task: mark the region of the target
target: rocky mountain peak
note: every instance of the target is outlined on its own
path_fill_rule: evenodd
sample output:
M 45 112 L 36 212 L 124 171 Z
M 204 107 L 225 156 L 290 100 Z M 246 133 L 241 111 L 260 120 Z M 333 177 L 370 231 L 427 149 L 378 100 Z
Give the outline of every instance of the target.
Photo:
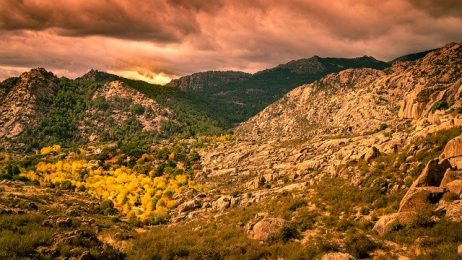
M 94 69 L 90 69 L 90 71 L 89 71 L 85 74 L 80 77 L 76 78 L 78 79 L 85 80 L 95 80 L 97 75 L 100 73 L 99 71 Z
M 278 65 L 275 69 L 280 69 L 282 68 L 289 69 L 291 72 L 299 74 L 306 74 L 304 73 L 313 74 L 320 73 L 326 69 L 325 67 L 320 61 L 321 58 L 318 56 L 312 56 L 314 57 L 303 59 L 293 60 L 285 64 Z
M 16 84 L 12 90 L 15 90 L 10 92 L 13 96 L 15 93 L 23 92 L 27 96 L 31 95 L 39 99 L 43 98 L 47 96 L 54 95 L 57 89 L 57 84 L 53 81 L 58 78 L 51 72 L 49 72 L 43 68 L 36 68 L 22 74 L 21 74 Z
M 8 137 L 8 138 L 17 136 L 23 132 L 25 126 L 36 120 L 46 109 L 45 103 L 47 98 L 54 96 L 58 88 L 58 87 L 55 81 L 56 77 L 53 73 L 49 72 L 42 68 L 36 68 L 22 74 L 17 78 L 10 79 L 8 84 L 9 91 L 4 96 L 2 102 L 0 105 L 0 113 L 2 117 L 0 120 L 0 138 L 4 137 Z
M 173 118 L 173 113 L 170 109 L 162 107 L 154 100 L 146 96 L 142 93 L 132 88 L 122 81 L 116 80 L 105 84 L 93 94 L 92 100 L 96 105 L 89 108 L 86 112 L 85 118 L 78 127 L 81 135 L 87 138 L 91 142 L 100 140 L 104 134 L 116 127 L 120 127 L 124 125 L 131 125 L 131 127 L 139 126 L 143 132 L 155 132 L 160 133 L 163 131 L 162 126 Z M 84 121 L 91 122 L 85 125 Z
M 76 80 L 91 81 L 106 81 L 115 80 L 119 78 L 118 76 L 108 73 L 94 69 L 92 69 L 85 74 L 77 78 L 76 79 Z
M 20 77 L 23 78 L 31 78 L 35 77 L 48 78 L 55 77 L 55 75 L 51 72 L 47 71 L 45 68 L 39 67 L 38 68 L 34 68 L 27 72 L 22 73 Z

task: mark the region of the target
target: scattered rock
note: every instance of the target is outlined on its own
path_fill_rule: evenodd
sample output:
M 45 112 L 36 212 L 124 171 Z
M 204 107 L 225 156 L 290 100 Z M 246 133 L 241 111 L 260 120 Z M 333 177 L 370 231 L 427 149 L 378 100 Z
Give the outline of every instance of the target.
M 63 219 L 59 219 L 56 221 L 56 225 L 60 227 L 72 227 L 73 224 L 72 219 L 68 218 L 61 218 Z
M 286 226 L 287 228 L 287 221 L 281 218 L 265 218 L 259 221 L 251 227 L 250 228 L 250 233 L 252 238 L 258 240 L 262 241 L 266 241 L 281 234 L 281 233 Z
M 418 212 L 419 210 L 431 207 L 438 202 L 445 190 L 444 188 L 436 187 L 419 187 L 415 188 L 410 188 L 401 201 L 400 204 L 399 212 Z
M 446 218 L 451 221 L 456 222 L 462 222 L 462 200 L 458 200 L 454 201 L 446 207 Z
M 201 207 L 202 206 L 199 200 L 194 199 L 189 201 L 188 201 L 178 206 L 178 212 L 181 213 L 190 211 Z
M 440 184 L 447 170 L 451 168 L 451 166 L 448 160 L 439 161 L 439 159 L 434 159 L 429 161 L 422 172 L 419 176 L 413 183 L 410 189 L 417 187 L 432 186 L 438 187 Z
M 447 143 L 442 154 L 441 153 L 441 158 L 444 158 L 449 160 L 452 166 L 458 169 L 462 169 L 462 136 L 458 136 Z
M 377 158 L 380 154 L 380 151 L 374 146 L 373 146 L 367 150 L 364 156 L 364 160 L 367 162 L 369 162 L 373 159 Z
M 28 202 L 27 209 L 32 211 L 36 211 L 38 210 L 38 206 L 33 202 L 30 202 L 29 204 Z
M 75 209 L 71 208 L 72 209 L 68 209 L 66 212 L 67 216 L 76 217 L 81 215 L 79 211 Z
M 412 223 L 416 220 L 417 215 L 413 212 L 399 212 L 383 216 L 377 221 L 373 228 L 377 233 L 381 236 L 389 232 L 399 228 L 402 226 L 408 225 Z
M 212 203 L 212 209 L 213 209 L 217 210 L 222 211 L 230 207 L 231 203 L 231 196 L 223 196 L 221 197 Z

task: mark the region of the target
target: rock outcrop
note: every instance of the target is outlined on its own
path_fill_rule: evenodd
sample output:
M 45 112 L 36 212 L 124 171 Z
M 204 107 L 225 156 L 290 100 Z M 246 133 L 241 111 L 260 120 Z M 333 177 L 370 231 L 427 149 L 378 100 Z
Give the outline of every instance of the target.
M 408 190 L 408 191 L 401 201 L 400 205 L 399 212 L 418 212 L 432 207 L 432 205 L 436 204 L 442 196 L 445 191 L 445 188 L 435 187 L 418 187 L 416 188 L 412 188 Z
M 56 82 L 57 78 L 51 73 L 42 68 L 37 68 L 24 73 L 18 78 L 12 82 L 7 86 L 5 82 L 0 87 L 3 91 L 0 107 L 0 139 L 5 138 L 13 138 L 18 136 L 25 130 L 26 126 L 31 125 L 46 113 L 47 105 L 55 94 L 58 89 Z
M 441 183 L 445 174 L 448 169 L 451 169 L 451 166 L 447 160 L 440 161 L 438 158 L 433 160 L 429 161 L 424 169 L 417 179 L 413 183 L 410 188 L 410 190 L 418 187 L 433 186 L 438 187 Z
M 462 200 L 460 200 L 462 193 L 462 176 L 461 172 L 452 168 L 456 164 L 450 165 L 450 159 L 459 156 L 458 148 L 458 144 L 460 137 L 456 137 L 448 142 L 443 152 L 439 157 L 444 159 L 437 159 L 430 160 L 419 176 L 413 183 L 401 201 L 398 213 L 382 216 L 375 224 L 374 229 L 381 235 L 387 233 L 401 225 L 409 224 L 415 221 L 422 223 L 439 219 L 435 215 L 442 212 L 449 221 L 458 222 L 462 222 Z M 453 193 L 458 199 L 452 201 L 442 200 L 443 195 Z M 435 214 L 432 218 L 429 216 Z M 405 215 L 405 221 L 402 220 Z
M 445 147 L 443 152 L 440 157 L 444 158 L 449 160 L 452 166 L 458 169 L 462 169 L 462 136 L 453 139 L 449 141 Z
M 288 223 L 284 219 L 278 218 L 265 218 L 259 221 L 249 228 L 249 234 L 250 232 L 252 238 L 258 240 L 263 241 L 267 241 L 272 238 L 275 238 L 281 235 L 284 228 L 287 227 Z
M 404 226 L 412 224 L 416 219 L 418 217 L 416 213 L 410 212 L 397 212 L 399 213 L 394 213 L 387 215 L 382 216 L 375 224 L 373 228 L 379 235 L 383 235 Z

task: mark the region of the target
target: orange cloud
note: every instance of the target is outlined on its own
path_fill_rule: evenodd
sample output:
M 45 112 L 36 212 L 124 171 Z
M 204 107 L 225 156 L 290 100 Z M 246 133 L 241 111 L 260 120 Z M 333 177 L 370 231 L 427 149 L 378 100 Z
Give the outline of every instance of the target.
M 316 55 L 345 57 L 371 55 L 380 59 L 389 60 L 399 55 L 438 47 L 449 41 L 460 41 L 462 37 L 462 3 L 457 0 L 428 1 L 406 0 L 393 0 L 381 1 L 359 0 L 322 1 L 312 0 L 257 0 L 253 1 L 233 0 L 202 1 L 198 0 L 156 0 L 135 2 L 127 0 L 0 0 L 0 78 L 10 76 L 22 69 L 41 66 L 65 76 L 76 77 L 93 68 L 115 72 L 160 83 L 178 76 L 204 70 L 241 70 L 252 72 L 294 59 Z

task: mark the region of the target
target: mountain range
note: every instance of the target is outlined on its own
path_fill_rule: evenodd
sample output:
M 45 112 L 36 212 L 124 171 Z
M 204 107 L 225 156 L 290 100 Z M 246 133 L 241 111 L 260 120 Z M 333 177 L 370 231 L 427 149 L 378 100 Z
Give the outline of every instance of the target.
M 385 69 L 390 65 L 367 56 L 349 59 L 343 58 L 322 58 L 315 56 L 308 59 L 295 60 L 275 67 L 252 74 L 232 71 L 213 71 L 197 73 L 174 80 L 164 86 L 124 78 L 104 72 L 93 70 L 74 80 L 58 77 L 44 69 L 34 69 L 19 76 L 3 81 L 0 86 L 2 104 L 0 108 L 2 112 L 0 139 L 8 148 L 13 141 L 15 147 L 22 147 L 28 149 L 36 148 L 55 143 L 80 143 L 128 139 L 126 130 L 153 138 L 163 138 L 175 135 L 215 134 L 226 131 L 256 114 L 268 105 L 299 85 L 315 81 L 330 73 L 350 68 L 366 68 Z M 100 91 L 112 91 L 109 86 L 116 86 L 121 88 L 116 95 L 124 96 L 127 101 L 134 95 L 140 95 L 147 99 L 151 99 L 153 103 L 143 107 L 146 111 L 140 114 L 133 113 L 133 106 L 144 105 L 133 101 L 131 106 L 124 106 L 117 96 L 109 97 Z M 157 127 L 151 128 L 139 121 L 147 122 L 159 116 L 157 108 L 163 108 L 163 120 L 156 122 Z M 124 129 L 124 137 L 116 135 L 120 129 Z M 115 111 L 124 115 L 107 116 Z M 144 116 L 149 112 L 149 119 Z M 116 80 L 118 84 L 110 84 Z
M 443 47 L 382 62 L 370 57 L 348 59 L 315 57 L 293 61 L 252 74 L 233 71 L 197 73 L 177 79 L 164 86 L 128 79 L 94 70 L 76 79 L 60 78 L 44 69 L 34 69 L 0 83 L 0 142 L 0 258 L 79 257 L 83 259 L 167 259 L 180 258 L 203 259 L 247 258 L 254 259 L 458 259 L 462 253 L 462 56 L 462 43 L 448 43 Z

